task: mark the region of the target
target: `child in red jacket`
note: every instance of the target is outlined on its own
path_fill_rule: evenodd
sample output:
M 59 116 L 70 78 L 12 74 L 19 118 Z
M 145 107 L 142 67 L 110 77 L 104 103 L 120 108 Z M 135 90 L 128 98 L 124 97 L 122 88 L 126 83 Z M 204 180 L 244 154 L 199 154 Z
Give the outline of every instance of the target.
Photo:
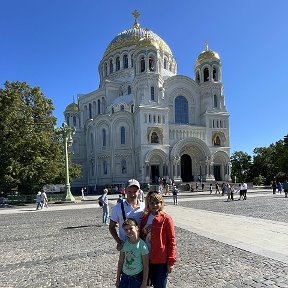
M 172 272 L 174 264 L 176 261 L 176 243 L 173 220 L 168 214 L 163 211 L 164 203 L 162 195 L 156 192 L 149 192 L 146 198 L 146 212 L 141 222 L 142 232 L 141 236 L 148 246 L 150 251 L 149 280 L 150 279 L 154 288 L 166 288 L 168 273 Z

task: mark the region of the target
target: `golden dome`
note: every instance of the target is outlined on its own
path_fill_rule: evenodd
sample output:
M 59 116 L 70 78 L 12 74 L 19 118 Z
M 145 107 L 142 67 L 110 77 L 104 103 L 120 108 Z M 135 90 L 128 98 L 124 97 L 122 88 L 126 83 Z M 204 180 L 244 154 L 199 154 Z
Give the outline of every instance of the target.
M 202 61 L 207 60 L 216 60 L 220 61 L 220 58 L 218 53 L 214 51 L 208 49 L 208 44 L 206 41 L 205 46 L 205 51 L 201 52 L 198 57 L 196 61 L 196 65 L 199 65 Z
M 73 102 L 73 103 L 70 104 L 66 107 L 65 112 L 79 112 L 79 108 L 77 104 Z
M 173 55 L 169 47 L 162 38 L 152 31 L 148 29 L 141 28 L 139 24 L 137 19 L 140 14 L 135 10 L 132 14 L 135 18 L 134 24 L 132 28 L 127 29 L 120 33 L 113 39 L 105 50 L 104 57 L 106 56 L 115 50 L 125 47 L 134 45 L 141 46 L 153 46 L 158 49 L 160 49 L 169 54 Z

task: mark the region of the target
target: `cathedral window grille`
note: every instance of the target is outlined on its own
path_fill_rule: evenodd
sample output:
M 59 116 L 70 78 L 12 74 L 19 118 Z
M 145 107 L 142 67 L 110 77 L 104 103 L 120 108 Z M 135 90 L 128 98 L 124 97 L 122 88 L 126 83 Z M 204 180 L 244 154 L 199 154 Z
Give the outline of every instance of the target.
M 199 83 L 200 83 L 200 76 L 199 71 L 196 71 L 196 82 Z
M 121 162 L 121 168 L 122 174 L 126 174 L 127 172 L 127 163 L 125 159 L 124 158 Z
M 100 99 L 98 99 L 97 102 L 97 110 L 98 116 L 101 112 L 101 108 Z
M 89 119 L 93 119 L 92 114 L 92 105 L 93 104 L 89 103 Z
M 102 129 L 102 146 L 105 147 L 106 147 L 106 130 L 104 129 Z
M 155 62 L 153 57 L 149 57 L 149 70 L 153 72 L 154 70 L 155 72 L 155 63 L 153 62 Z
M 214 95 L 213 99 L 214 99 L 213 103 L 214 101 L 214 108 L 217 108 L 218 106 L 218 99 L 217 95 Z
M 76 121 L 76 116 L 73 116 L 73 125 L 75 128 L 77 124 Z
M 216 136 L 214 140 L 214 141 L 213 145 L 216 146 L 221 146 L 221 144 L 220 137 L 218 136 Z
M 155 90 L 153 86 L 151 88 L 151 101 L 155 101 Z
M 105 159 L 103 162 L 103 174 L 106 175 L 107 175 L 107 162 Z
M 213 76 L 213 81 L 218 81 L 217 75 L 217 71 L 215 67 L 213 67 L 213 74 L 212 72 Z
M 125 127 L 122 126 L 120 129 L 120 138 L 121 144 L 125 144 Z
M 156 132 L 152 132 L 151 137 L 151 143 L 159 143 L 159 137 L 157 133 Z
M 120 59 L 118 56 L 116 59 L 116 71 L 119 71 L 120 69 Z
M 167 61 L 168 60 L 164 59 L 164 69 L 167 69 Z
M 128 68 L 128 57 L 129 56 L 125 55 L 123 57 L 123 68 L 126 69 Z
M 145 72 L 145 59 L 143 56 L 140 60 L 140 72 Z
M 175 123 L 182 124 L 188 124 L 188 103 L 187 99 L 183 96 L 177 96 L 175 100 Z
M 113 73 L 113 62 L 111 59 L 110 62 L 109 67 L 110 65 L 109 70 L 110 68 L 110 74 Z
M 107 76 L 108 74 L 108 66 L 106 62 L 105 61 L 104 68 L 104 75 Z
M 210 81 L 209 80 L 209 69 L 206 67 L 204 70 L 204 82 Z
M 120 107 L 120 111 L 124 111 L 125 109 L 124 110 L 124 105 L 121 105 Z
M 90 141 L 91 151 L 93 151 L 94 145 L 93 137 L 93 133 L 91 133 L 90 136 Z
M 128 95 L 132 94 L 131 93 L 131 87 L 132 86 L 128 85 Z

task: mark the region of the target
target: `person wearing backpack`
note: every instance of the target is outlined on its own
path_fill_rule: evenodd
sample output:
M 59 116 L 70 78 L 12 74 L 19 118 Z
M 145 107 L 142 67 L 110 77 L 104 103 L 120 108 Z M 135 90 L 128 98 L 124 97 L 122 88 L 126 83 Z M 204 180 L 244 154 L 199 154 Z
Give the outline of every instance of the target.
M 107 193 L 108 195 L 108 189 L 106 188 L 104 189 L 103 190 L 103 195 L 98 198 L 99 202 L 99 205 L 102 209 L 102 226 L 109 225 L 108 223 L 109 215 L 109 211 L 108 198 Z
M 124 221 L 128 218 L 132 218 L 136 220 L 137 224 L 140 225 L 144 212 L 145 206 L 143 202 L 139 201 L 138 197 L 140 188 L 139 182 L 135 179 L 130 179 L 126 186 L 126 193 L 127 197 L 120 203 L 118 203 L 113 207 L 111 212 L 110 219 L 109 229 L 110 233 L 116 242 L 117 244 L 116 248 L 120 251 L 126 239 L 126 235 L 124 230 L 122 226 Z M 118 225 L 119 229 L 119 234 L 118 236 L 117 229 L 116 229 Z

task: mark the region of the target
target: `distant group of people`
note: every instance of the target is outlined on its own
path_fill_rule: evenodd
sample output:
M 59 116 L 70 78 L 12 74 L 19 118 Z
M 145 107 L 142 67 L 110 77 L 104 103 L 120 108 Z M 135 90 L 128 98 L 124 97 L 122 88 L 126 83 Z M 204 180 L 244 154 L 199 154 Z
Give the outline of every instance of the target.
M 176 259 L 176 241 L 173 220 L 164 210 L 164 202 L 163 195 L 156 191 L 152 191 L 148 192 L 144 201 L 144 194 L 140 187 L 139 182 L 135 179 L 130 179 L 127 183 L 125 190 L 126 198 L 120 196 L 116 205 L 112 208 L 110 217 L 109 228 L 110 233 L 116 242 L 116 249 L 120 251 L 115 285 L 120 288 L 135 287 L 143 288 L 150 284 L 157 288 L 162 288 L 166 287 L 168 274 L 172 272 Z M 107 189 L 104 189 L 101 197 L 107 200 L 102 209 L 108 207 Z M 176 187 L 172 191 L 175 206 L 178 203 Z M 103 210 L 103 222 L 106 226 L 107 220 L 107 210 Z
M 48 199 L 46 194 L 45 191 L 41 190 L 43 191 L 38 191 L 37 195 L 36 196 L 36 210 L 43 209 L 43 207 L 48 208 Z
M 277 189 L 280 195 L 284 189 L 284 192 L 286 199 L 288 196 L 288 182 L 286 179 L 282 184 L 279 180 L 278 182 L 274 181 L 272 183 L 272 188 L 273 194 L 276 194 Z

